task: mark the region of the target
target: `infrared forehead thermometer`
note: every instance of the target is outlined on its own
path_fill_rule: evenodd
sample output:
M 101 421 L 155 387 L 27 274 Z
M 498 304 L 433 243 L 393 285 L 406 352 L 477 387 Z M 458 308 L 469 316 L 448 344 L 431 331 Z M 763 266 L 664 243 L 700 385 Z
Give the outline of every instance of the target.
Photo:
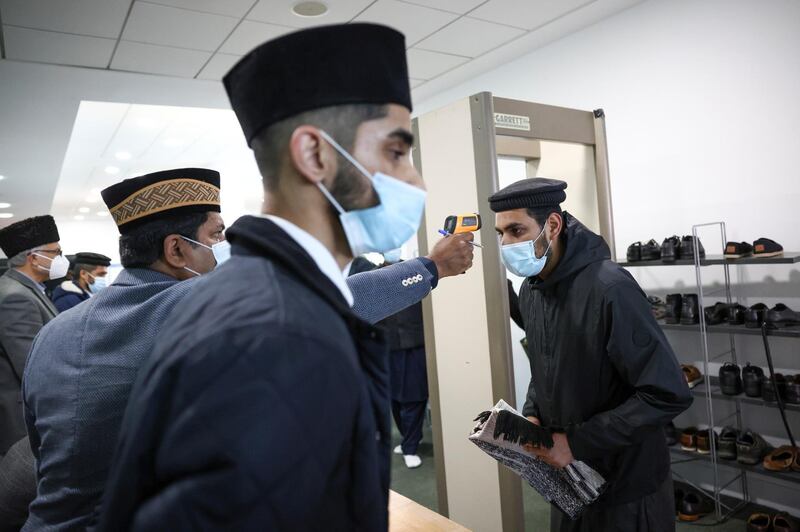
M 452 234 L 459 234 L 463 233 L 474 232 L 480 229 L 482 225 L 480 214 L 475 213 L 466 213 L 468 214 L 452 215 L 447 217 L 444 224 L 444 229 L 440 229 L 439 233 L 445 236 L 448 236 Z M 477 247 L 482 248 L 482 245 L 472 242 L 468 242 Z
M 482 225 L 480 215 L 476 213 L 467 213 L 469 214 L 453 215 L 447 217 L 444 224 L 444 230 L 448 233 L 453 234 L 457 234 L 469 232 L 474 232 L 480 229 Z

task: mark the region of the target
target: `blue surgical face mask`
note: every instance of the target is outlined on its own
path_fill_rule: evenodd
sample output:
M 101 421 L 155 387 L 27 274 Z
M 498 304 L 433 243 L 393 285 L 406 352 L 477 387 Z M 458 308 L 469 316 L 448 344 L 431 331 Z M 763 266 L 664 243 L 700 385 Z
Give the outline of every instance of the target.
M 180 235 L 183 239 L 208 249 L 211 250 L 216 262 L 216 267 L 218 267 L 228 260 L 231 256 L 231 247 L 227 240 L 220 241 L 210 246 L 184 236 Z M 185 266 L 185 269 L 200 277 L 200 273 Z
M 89 273 L 95 283 L 89 285 L 88 287 L 91 294 L 95 295 L 97 294 L 108 286 L 106 277 L 97 277 Z
M 369 208 L 345 211 L 327 189 L 320 182 L 317 186 L 339 213 L 339 218 L 354 257 L 370 252 L 384 253 L 398 248 L 415 234 L 419 227 L 425 205 L 426 191 L 381 173 L 370 174 L 365 168 L 324 131 L 320 131 L 321 136 L 362 173 L 370 179 L 380 202 L 378 205 Z
M 396 248 L 398 249 L 391 250 L 383 253 L 383 256 L 386 263 L 393 264 L 399 262 L 401 258 L 401 248 Z
M 535 247 L 535 243 L 545 232 L 544 227 L 536 239 L 513 244 L 503 245 L 501 249 L 502 259 L 507 269 L 512 273 L 521 277 L 533 277 L 539 274 L 543 269 L 546 263 L 547 255 L 553 241 L 549 242 L 547 248 L 541 257 L 536 257 Z

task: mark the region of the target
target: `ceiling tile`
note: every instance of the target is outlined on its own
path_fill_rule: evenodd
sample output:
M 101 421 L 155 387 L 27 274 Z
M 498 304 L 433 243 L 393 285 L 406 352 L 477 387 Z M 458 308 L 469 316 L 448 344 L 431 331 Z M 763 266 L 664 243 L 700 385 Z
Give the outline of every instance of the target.
M 165 5 L 179 8 L 235 17 L 239 18 L 243 17 L 254 3 L 254 0 L 168 0 L 146 0 L 150 3 Z
M 194 77 L 204 65 L 212 54 L 208 52 L 190 50 L 123 41 L 121 41 L 114 56 L 111 66 L 112 69 L 158 74 L 181 77 Z
M 4 24 L 21 26 L 38 29 L 110 38 L 118 38 L 130 5 L 131 0 L 70 0 L 67 7 L 59 9 L 52 0 L 0 0 L 0 10 Z
M 303 17 L 292 13 L 293 6 L 298 3 L 297 0 L 260 0 L 247 16 L 248 19 L 299 28 L 338 23 L 348 22 L 375 1 L 373 0 L 335 0 L 335 2 L 326 2 L 329 11 L 320 17 Z
M 410 86 L 412 89 L 426 82 L 426 80 L 424 80 L 409 78 Z
M 104 68 L 108 66 L 116 41 L 111 39 L 34 30 L 9 26 L 4 26 L 3 31 L 5 46 L 6 58 L 11 59 L 69 65 Z
M 422 49 L 472 57 L 476 57 L 527 32 L 523 30 L 480 20 L 463 17 L 424 40 L 418 43 L 417 47 Z
M 232 55 L 216 53 L 197 77 L 200 79 L 219 80 L 241 59 L 241 55 Z
M 409 74 L 409 78 L 429 80 L 469 60 L 468 58 L 415 49 L 408 49 Z
M 485 1 L 486 0 L 400 0 L 406 3 L 419 5 L 451 12 L 456 13 L 463 14 L 468 12 Z
M 470 17 L 518 27 L 529 30 L 537 28 L 576 8 L 593 3 L 595 0 L 491 0 L 470 13 Z
M 135 2 L 122 37 L 125 40 L 208 51 L 216 50 L 237 24 L 238 20 L 234 18 L 184 10 L 152 4 Z
M 295 30 L 291 28 L 246 20 L 244 20 L 234 31 L 228 38 L 220 49 L 220 52 L 231 54 L 243 55 L 264 42 L 275 38 L 284 34 Z
M 412 46 L 418 41 L 424 38 L 458 17 L 458 15 L 392 0 L 379 0 L 356 18 L 357 21 L 366 22 L 373 22 L 387 25 L 395 28 L 406 35 L 406 46 Z

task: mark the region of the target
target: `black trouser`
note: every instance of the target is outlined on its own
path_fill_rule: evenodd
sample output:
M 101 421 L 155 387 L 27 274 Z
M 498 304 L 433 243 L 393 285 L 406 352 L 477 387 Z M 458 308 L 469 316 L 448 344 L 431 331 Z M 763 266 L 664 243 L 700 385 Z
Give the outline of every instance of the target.
M 551 532 L 675 532 L 675 508 L 673 483 L 670 475 L 657 491 L 638 500 L 613 506 L 606 506 L 601 503 L 590 506 L 582 516 L 576 521 L 571 520 L 555 507 L 551 507 Z
M 401 446 L 404 455 L 413 455 L 417 454 L 418 447 L 423 435 L 423 426 L 427 401 L 401 402 L 392 400 L 392 413 L 397 427 L 403 438 Z

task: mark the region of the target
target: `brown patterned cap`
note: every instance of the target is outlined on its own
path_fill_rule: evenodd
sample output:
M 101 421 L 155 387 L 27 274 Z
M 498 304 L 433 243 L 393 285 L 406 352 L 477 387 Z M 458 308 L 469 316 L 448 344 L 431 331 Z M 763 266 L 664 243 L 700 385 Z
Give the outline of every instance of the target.
M 184 168 L 161 171 L 125 180 L 103 190 L 101 195 L 120 231 L 123 235 L 142 224 L 168 215 L 215 211 L 220 213 L 220 173 L 214 170 L 199 168 Z

